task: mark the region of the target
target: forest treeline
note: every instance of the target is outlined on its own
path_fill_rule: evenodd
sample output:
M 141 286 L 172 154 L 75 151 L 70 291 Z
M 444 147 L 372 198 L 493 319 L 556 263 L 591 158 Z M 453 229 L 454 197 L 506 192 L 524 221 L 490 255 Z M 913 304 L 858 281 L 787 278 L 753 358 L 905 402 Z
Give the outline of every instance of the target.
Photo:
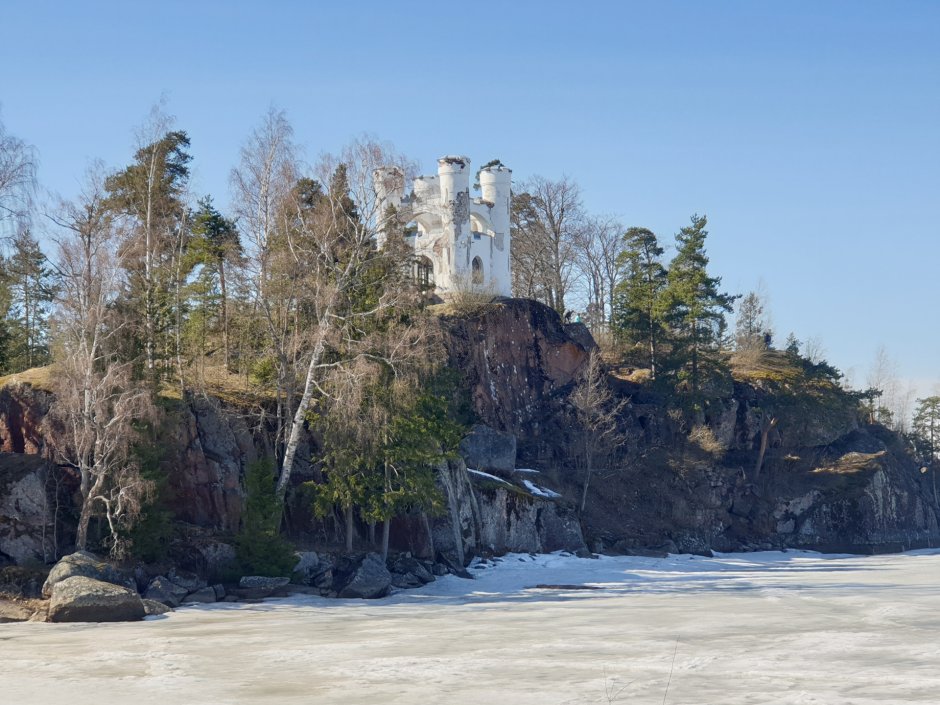
M 387 554 L 390 519 L 403 512 L 431 515 L 442 508 L 433 468 L 454 454 L 469 422 L 457 381 L 449 369 L 431 295 L 415 276 L 408 226 L 393 209 L 381 213 L 371 184 L 374 168 L 394 164 L 413 175 L 415 165 L 388 145 L 364 138 L 307 166 L 284 113 L 271 109 L 245 140 L 230 176 L 229 208 L 220 209 L 221 195 L 193 194 L 189 182 L 193 148 L 187 134 L 157 107 L 139 129 L 129 162 L 116 168 L 90 164 L 77 197 L 38 200 L 35 151 L 0 125 L 0 215 L 5 249 L 0 265 L 0 371 L 7 374 L 49 364 L 56 459 L 81 479 L 77 547 L 88 545 L 93 527 L 115 553 L 129 547 L 135 526 L 160 491 L 141 449 L 157 445 L 161 422 L 174 401 L 209 392 L 239 405 L 268 443 L 270 456 L 249 471 L 248 486 L 257 499 L 245 514 L 244 552 L 276 554 L 278 528 L 292 478 L 301 464 L 305 428 L 317 437 L 319 479 L 302 489 L 316 514 L 342 516 L 350 549 L 357 521 L 382 530 L 374 540 Z M 730 295 L 708 270 L 706 217 L 696 215 L 676 233 L 671 260 L 655 232 L 586 214 L 576 182 L 535 177 L 513 185 L 511 251 L 514 295 L 543 302 L 567 319 L 581 318 L 604 344 L 604 360 L 633 369 L 632 376 L 690 414 L 702 413 L 710 400 L 727 393 L 734 365 L 758 367 L 764 354 L 788 355 L 810 377 L 835 385 L 840 374 L 791 335 L 779 351 L 759 294 Z M 580 506 L 583 512 L 592 471 L 614 439 L 621 404 L 605 387 L 601 358 L 594 355 L 570 402 L 592 441 L 575 450 L 586 470 Z M 940 425 L 940 397 L 919 400 L 911 434 L 924 457 L 934 458 Z M 896 424 L 901 416 L 884 401 L 885 383 L 854 393 L 873 419 Z M 471 302 L 486 296 L 485 284 L 458 297 Z M 727 318 L 738 302 L 735 329 L 729 333 Z M 386 246 L 374 246 L 380 230 Z

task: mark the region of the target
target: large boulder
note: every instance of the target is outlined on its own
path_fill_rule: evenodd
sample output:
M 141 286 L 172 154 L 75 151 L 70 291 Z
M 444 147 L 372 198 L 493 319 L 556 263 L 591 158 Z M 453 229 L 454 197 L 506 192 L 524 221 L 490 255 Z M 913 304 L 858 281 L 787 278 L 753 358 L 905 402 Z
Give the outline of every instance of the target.
M 77 575 L 60 580 L 53 586 L 48 619 L 53 622 L 100 622 L 133 621 L 142 619 L 147 614 L 144 605 L 136 591 L 114 584 Z
M 231 594 L 240 599 L 247 600 L 257 600 L 275 596 L 283 596 L 287 594 L 287 587 L 290 581 L 289 577 L 243 576 L 239 582 L 238 588 L 231 590 Z
M 472 428 L 470 433 L 460 442 L 460 454 L 464 459 L 468 467 L 484 470 L 493 470 L 510 472 L 515 468 L 517 444 L 515 434 L 502 432 L 481 424 L 477 424 Z
M 188 589 L 179 585 L 168 578 L 163 576 L 156 576 L 149 584 L 144 594 L 145 599 L 159 602 L 171 608 L 178 607 L 189 593 Z
M 323 572 L 324 568 L 321 564 L 320 556 L 314 551 L 296 552 L 297 562 L 293 570 L 294 581 L 304 585 L 311 585 L 316 576 Z
M 51 570 L 42 588 L 43 596 L 48 597 L 52 595 L 53 588 L 57 583 L 69 578 L 79 576 L 117 585 L 136 591 L 136 583 L 132 575 L 120 570 L 101 558 L 87 551 L 79 551 L 63 557 Z
M 344 598 L 356 598 L 371 599 L 383 597 L 387 594 L 392 582 L 392 576 L 381 556 L 376 553 L 369 553 L 364 556 L 359 564 L 353 569 L 345 583 L 338 591 L 338 596 Z

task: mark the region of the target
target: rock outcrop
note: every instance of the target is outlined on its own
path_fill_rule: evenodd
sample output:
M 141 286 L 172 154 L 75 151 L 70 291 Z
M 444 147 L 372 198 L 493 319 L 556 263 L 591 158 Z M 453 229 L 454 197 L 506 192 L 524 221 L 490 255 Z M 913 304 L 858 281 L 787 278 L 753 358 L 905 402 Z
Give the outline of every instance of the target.
M 32 561 L 46 562 L 57 558 L 59 547 L 69 546 L 75 534 L 69 511 L 72 505 L 71 492 L 77 485 L 77 478 L 37 455 L 2 452 L 0 456 L 0 558 L 6 556 L 18 565 Z
M 558 412 L 563 406 L 563 391 L 572 384 L 588 355 L 588 350 L 570 335 L 556 312 L 540 303 L 523 299 L 504 299 L 477 313 L 460 316 L 444 316 L 442 320 L 446 333 L 445 340 L 451 367 L 460 370 L 474 410 L 481 422 L 499 431 L 511 433 L 528 447 L 537 446 L 545 439 L 565 430 L 557 425 Z
M 385 596 L 388 592 L 392 583 L 392 576 L 381 556 L 375 553 L 368 553 L 358 561 L 353 562 L 348 573 L 348 577 L 337 587 L 337 595 L 342 598 L 350 598 L 373 599 Z
M 134 578 L 127 573 L 115 567 L 105 560 L 87 551 L 78 551 L 63 557 L 57 562 L 50 572 L 43 586 L 42 591 L 43 596 L 48 597 L 52 595 L 56 584 L 77 576 L 84 577 L 136 590 L 136 584 Z
M 124 587 L 82 576 L 73 576 L 56 583 L 52 590 L 51 600 L 49 605 L 48 620 L 54 622 L 103 622 L 134 621 L 142 619 L 147 614 L 144 605 L 136 591 Z

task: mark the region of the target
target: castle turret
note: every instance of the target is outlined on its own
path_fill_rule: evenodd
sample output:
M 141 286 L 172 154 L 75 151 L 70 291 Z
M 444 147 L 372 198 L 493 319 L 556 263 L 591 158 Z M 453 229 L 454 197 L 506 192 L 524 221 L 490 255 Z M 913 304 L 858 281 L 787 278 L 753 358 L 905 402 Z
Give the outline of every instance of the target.
M 444 251 L 441 276 L 442 288 L 447 287 L 446 282 L 456 283 L 459 278 L 458 273 L 470 272 L 470 245 L 471 241 L 469 179 L 469 158 L 462 156 L 443 156 L 438 161 L 438 177 L 440 193 L 442 236 Z
M 493 233 L 493 253 L 489 280 L 500 295 L 511 296 L 510 253 L 510 238 L 511 216 L 510 210 L 511 194 L 511 169 L 498 164 L 482 169 L 479 176 L 482 199 L 485 203 L 491 204 L 489 214 L 490 225 Z
M 388 208 L 392 207 L 399 211 L 403 199 L 405 184 L 404 172 L 398 166 L 384 166 L 373 170 L 373 186 L 376 196 L 376 211 L 375 216 L 378 222 L 377 235 L 377 246 L 382 247 L 385 241 L 383 224 Z

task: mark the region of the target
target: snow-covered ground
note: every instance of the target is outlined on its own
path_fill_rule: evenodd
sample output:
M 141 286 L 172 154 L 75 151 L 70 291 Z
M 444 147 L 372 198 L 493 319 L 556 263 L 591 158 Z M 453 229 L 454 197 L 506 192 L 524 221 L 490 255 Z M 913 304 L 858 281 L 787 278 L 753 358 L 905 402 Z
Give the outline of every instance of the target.
M 293 598 L 252 605 L 193 606 L 143 623 L 99 625 L 0 624 L 0 703 L 12 705 L 130 703 L 368 704 L 403 703 L 498 705 L 596 703 L 666 704 L 939 703 L 940 691 L 940 550 L 877 557 L 833 556 L 797 552 L 726 555 L 710 559 L 698 557 L 579 559 L 567 556 L 511 556 L 473 571 L 477 581 L 449 578 L 375 602 Z M 545 584 L 600 587 L 594 590 L 535 588 Z

